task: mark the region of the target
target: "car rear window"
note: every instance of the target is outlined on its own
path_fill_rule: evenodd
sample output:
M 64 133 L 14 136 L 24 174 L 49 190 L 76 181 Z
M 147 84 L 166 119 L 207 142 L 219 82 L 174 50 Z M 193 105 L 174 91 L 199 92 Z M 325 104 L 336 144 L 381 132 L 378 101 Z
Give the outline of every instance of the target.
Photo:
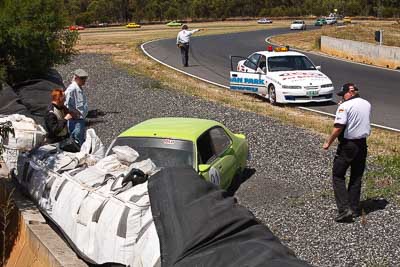
M 160 138 L 136 137 L 118 137 L 110 148 L 108 154 L 112 154 L 111 148 L 115 146 L 128 146 L 136 150 L 139 154 L 138 162 L 149 158 L 155 163 L 157 167 L 183 167 L 187 166 L 194 167 L 194 146 L 191 141 L 183 140 Z

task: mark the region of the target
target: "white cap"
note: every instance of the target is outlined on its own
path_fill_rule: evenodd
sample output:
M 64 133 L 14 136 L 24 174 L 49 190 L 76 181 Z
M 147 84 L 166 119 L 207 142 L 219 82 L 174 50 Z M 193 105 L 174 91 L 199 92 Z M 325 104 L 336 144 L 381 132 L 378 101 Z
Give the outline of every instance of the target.
M 88 77 L 88 73 L 82 69 L 77 69 L 74 71 L 74 75 L 75 75 L 82 78 Z

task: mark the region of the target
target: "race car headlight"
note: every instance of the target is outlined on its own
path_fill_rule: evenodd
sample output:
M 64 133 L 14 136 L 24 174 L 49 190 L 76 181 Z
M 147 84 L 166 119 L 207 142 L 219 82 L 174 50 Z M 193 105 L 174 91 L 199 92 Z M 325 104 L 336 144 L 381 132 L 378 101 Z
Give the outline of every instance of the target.
M 282 85 L 282 88 L 285 89 L 300 89 L 303 87 L 299 86 L 294 86 L 286 85 Z
M 333 84 L 325 84 L 320 86 L 322 87 L 320 88 L 326 88 L 333 87 Z

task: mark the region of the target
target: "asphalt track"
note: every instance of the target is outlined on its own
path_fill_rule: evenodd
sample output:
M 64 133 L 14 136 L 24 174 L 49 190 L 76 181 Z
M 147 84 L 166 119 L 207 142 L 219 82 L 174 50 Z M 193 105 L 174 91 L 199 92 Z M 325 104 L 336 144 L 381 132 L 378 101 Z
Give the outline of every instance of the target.
M 189 68 L 182 67 L 179 49 L 176 48 L 176 39 L 168 39 L 149 42 L 142 45 L 142 49 L 151 57 L 162 63 L 193 76 L 224 87 L 229 87 L 230 55 L 247 56 L 256 51 L 265 50 L 267 45 L 265 39 L 270 36 L 287 33 L 291 30 L 280 28 L 256 31 L 195 37 L 191 38 L 189 61 Z M 331 78 L 337 91 L 344 82 L 355 82 L 360 89 L 361 96 L 370 101 L 373 107 L 372 122 L 377 125 L 400 132 L 400 71 L 384 69 L 309 53 L 305 53 L 315 64 L 322 66 L 322 71 Z M 337 107 L 336 103 L 315 104 L 311 103 L 296 106 L 328 114 L 334 114 Z

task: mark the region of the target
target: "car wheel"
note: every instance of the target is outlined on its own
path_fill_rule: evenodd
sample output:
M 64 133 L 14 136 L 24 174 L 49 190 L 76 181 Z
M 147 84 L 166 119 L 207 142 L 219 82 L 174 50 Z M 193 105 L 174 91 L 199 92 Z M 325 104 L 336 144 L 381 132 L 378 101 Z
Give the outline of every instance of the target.
M 276 101 L 276 91 L 274 85 L 271 84 L 268 88 L 268 96 L 269 96 L 268 98 L 271 105 L 275 105 L 277 104 Z

